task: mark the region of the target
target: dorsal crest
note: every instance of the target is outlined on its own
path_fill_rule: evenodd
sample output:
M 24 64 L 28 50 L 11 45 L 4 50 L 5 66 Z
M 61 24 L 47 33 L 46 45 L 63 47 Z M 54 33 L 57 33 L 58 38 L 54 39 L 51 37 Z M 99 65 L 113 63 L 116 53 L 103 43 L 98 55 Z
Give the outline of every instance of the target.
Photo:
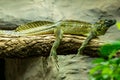
M 36 22 L 32 22 L 18 26 L 15 31 L 17 32 L 25 30 L 34 28 L 39 27 L 44 25 L 48 25 L 53 24 L 53 22 L 47 21 L 34 21 Z

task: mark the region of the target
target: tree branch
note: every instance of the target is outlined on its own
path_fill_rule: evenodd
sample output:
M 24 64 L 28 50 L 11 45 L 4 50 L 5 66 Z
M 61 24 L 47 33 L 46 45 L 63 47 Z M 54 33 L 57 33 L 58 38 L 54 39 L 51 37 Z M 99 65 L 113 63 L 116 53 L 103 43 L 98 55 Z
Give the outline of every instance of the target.
M 16 36 L 4 35 L 0 35 L 0 56 L 1 58 L 8 57 L 21 58 L 37 56 L 48 56 L 50 52 L 50 50 L 55 39 L 54 35 L 52 34 L 45 34 L 47 35 L 31 36 Z M 77 49 L 79 48 L 81 44 L 86 38 L 87 37 L 72 35 L 64 35 L 64 37 L 57 51 L 59 55 L 60 55 L 76 54 L 77 53 Z M 98 39 L 93 39 L 86 48 L 85 47 L 84 54 L 86 54 L 92 56 L 98 56 L 98 51 L 97 51 L 100 46 L 103 42 L 99 42 L 101 41 Z

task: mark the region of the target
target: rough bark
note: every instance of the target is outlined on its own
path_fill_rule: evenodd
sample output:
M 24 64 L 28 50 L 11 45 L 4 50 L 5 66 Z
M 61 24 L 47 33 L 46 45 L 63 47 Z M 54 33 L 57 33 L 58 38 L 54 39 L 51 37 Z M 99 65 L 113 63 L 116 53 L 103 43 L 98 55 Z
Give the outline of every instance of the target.
M 47 34 L 48 35 L 32 36 L 15 36 L 1 35 L 0 38 L 0 56 L 1 58 L 8 57 L 23 58 L 27 57 L 40 56 L 48 56 L 50 52 L 50 50 L 55 39 L 54 35 L 50 34 L 49 35 Z M 75 54 L 77 53 L 77 49 L 79 48 L 81 44 L 86 38 L 87 37 L 72 35 L 64 35 L 64 37 L 57 51 L 59 55 Z M 92 56 L 96 56 L 97 55 L 97 51 L 102 42 L 99 41 L 99 39 L 93 39 L 85 49 L 84 52 L 84 54 L 88 54 Z
M 58 78 L 57 76 L 59 72 L 56 72 L 56 69 L 53 62 L 47 58 L 50 52 L 50 50 L 55 39 L 54 35 L 52 34 L 46 34 L 48 35 L 30 36 L 16 36 L 0 35 L 0 57 L 3 58 L 4 58 L 5 62 L 4 68 L 5 70 L 4 72 L 6 80 L 58 80 Z M 64 37 L 57 51 L 59 55 L 64 55 L 75 54 L 77 53 L 77 49 L 79 48 L 81 44 L 86 38 L 87 37 L 72 35 L 64 35 Z M 98 39 L 93 39 L 85 49 L 84 52 L 84 54 L 88 54 L 92 56 L 96 56 L 98 55 L 97 51 L 99 47 L 103 42 L 99 42 L 101 41 Z

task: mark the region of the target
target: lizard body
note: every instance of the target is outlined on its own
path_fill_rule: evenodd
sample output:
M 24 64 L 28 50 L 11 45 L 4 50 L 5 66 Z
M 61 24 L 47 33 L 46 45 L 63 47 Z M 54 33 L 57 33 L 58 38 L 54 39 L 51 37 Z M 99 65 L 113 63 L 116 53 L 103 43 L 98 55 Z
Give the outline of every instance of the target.
M 19 26 L 15 31 L 15 32 L 26 35 L 36 35 L 47 34 L 51 34 L 49 33 L 53 34 L 54 32 L 54 28 L 55 30 L 56 26 L 48 27 L 56 23 L 48 21 L 37 21 L 35 22 L 30 23 L 23 25 Z M 67 34 L 71 34 L 82 35 L 86 36 L 89 32 L 91 29 L 91 24 L 86 22 L 74 20 L 64 20 L 64 22 L 63 20 L 61 24 L 60 22 L 60 26 L 64 33 Z
M 1 29 L 0 34 L 4 34 L 23 35 L 29 36 L 28 35 L 32 36 L 37 35 L 48 34 L 52 34 L 54 33 L 56 38 L 55 42 L 54 42 L 50 52 L 50 56 L 52 56 L 56 63 L 57 61 L 57 54 L 56 50 L 58 47 L 62 39 L 64 33 L 65 34 L 71 34 L 80 35 L 87 36 L 86 40 L 83 42 L 81 46 L 78 50 L 77 56 L 81 54 L 83 50 L 92 38 L 96 37 L 100 35 L 104 35 L 109 28 L 116 23 L 116 20 L 100 20 L 97 22 L 96 22 L 93 24 L 87 22 L 72 20 L 64 20 L 56 23 L 47 21 L 40 21 L 34 22 L 19 26 L 19 27 L 15 29 L 17 30 L 9 31 L 2 31 Z

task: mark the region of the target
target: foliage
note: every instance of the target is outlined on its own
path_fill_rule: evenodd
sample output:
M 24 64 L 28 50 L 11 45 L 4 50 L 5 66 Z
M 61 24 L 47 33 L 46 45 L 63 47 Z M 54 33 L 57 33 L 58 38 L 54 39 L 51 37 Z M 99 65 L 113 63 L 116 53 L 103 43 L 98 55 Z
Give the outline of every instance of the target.
M 118 29 L 120 30 L 120 22 L 117 22 L 116 24 Z
M 112 42 L 108 44 L 106 44 L 102 46 L 101 45 L 100 52 L 101 58 L 98 58 L 93 61 L 95 67 L 90 70 L 90 80 L 120 80 L 120 58 L 114 57 L 116 58 L 112 58 L 116 55 L 117 52 L 120 48 L 120 41 L 114 41 L 116 42 Z
M 101 57 L 105 57 L 104 58 L 108 57 L 110 60 L 114 55 L 115 57 L 116 53 L 120 48 L 120 41 L 113 41 L 113 42 L 106 44 L 102 46 L 101 45 L 100 52 Z

